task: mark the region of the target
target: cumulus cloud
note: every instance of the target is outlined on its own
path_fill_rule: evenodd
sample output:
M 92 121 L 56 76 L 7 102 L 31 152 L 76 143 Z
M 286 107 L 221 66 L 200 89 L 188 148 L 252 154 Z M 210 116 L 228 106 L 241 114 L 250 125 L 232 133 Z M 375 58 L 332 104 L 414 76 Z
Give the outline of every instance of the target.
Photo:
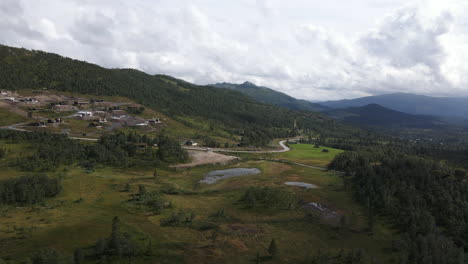
M 245 0 L 224 2 L 204 0 L 187 1 L 183 0 L 137 1 L 109 0 L 89 1 L 30 0 L 2 0 L 0 4 L 0 42 L 4 44 L 44 50 L 110 67 L 133 67 L 147 72 L 168 74 L 201 84 L 249 81 L 279 90 L 300 98 L 313 99 L 338 99 L 393 92 L 411 92 L 433 95 L 467 95 L 468 67 L 464 64 L 468 57 L 468 33 L 464 26 L 468 21 L 463 15 L 468 8 L 463 0 L 431 1 L 414 0 L 409 3 L 403 0 L 375 1 L 361 0 L 348 4 L 335 0 L 324 2 L 300 0 L 283 1 L 275 0 Z

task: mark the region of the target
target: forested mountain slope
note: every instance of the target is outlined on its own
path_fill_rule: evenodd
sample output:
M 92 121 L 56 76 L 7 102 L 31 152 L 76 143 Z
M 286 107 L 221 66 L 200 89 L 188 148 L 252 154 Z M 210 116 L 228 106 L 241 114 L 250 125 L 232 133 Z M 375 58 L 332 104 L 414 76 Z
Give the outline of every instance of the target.
M 143 72 L 131 69 L 108 69 L 92 64 L 45 52 L 0 46 L 0 88 L 9 90 L 30 89 L 40 89 L 44 88 L 62 91 L 96 95 L 122 96 L 127 97 L 147 106 L 152 107 L 174 118 L 181 117 L 191 117 L 200 118 L 206 121 L 213 121 L 233 131 L 248 128 L 270 129 L 274 128 L 283 129 L 292 129 L 295 120 L 302 127 L 312 128 L 318 124 L 323 127 L 322 123 L 331 121 L 314 113 L 299 113 L 275 106 L 260 103 L 239 92 L 207 86 L 198 86 L 169 76 L 159 75 L 150 75 Z
M 284 107 L 292 110 L 305 111 L 323 111 L 329 108 L 319 104 L 310 102 L 306 100 L 297 99 L 288 95 L 274 90 L 266 87 L 261 87 L 249 82 L 245 82 L 241 84 L 236 84 L 228 83 L 221 83 L 213 84 L 212 86 L 234 90 L 238 91 L 249 96 L 254 99 L 264 103 L 276 105 Z
M 389 127 L 404 127 L 427 128 L 434 128 L 445 123 L 437 117 L 421 115 L 414 115 L 392 110 L 377 104 L 370 104 L 362 107 L 352 107 L 341 109 L 337 109 L 325 112 L 326 114 L 330 116 L 348 123 L 370 126 Z

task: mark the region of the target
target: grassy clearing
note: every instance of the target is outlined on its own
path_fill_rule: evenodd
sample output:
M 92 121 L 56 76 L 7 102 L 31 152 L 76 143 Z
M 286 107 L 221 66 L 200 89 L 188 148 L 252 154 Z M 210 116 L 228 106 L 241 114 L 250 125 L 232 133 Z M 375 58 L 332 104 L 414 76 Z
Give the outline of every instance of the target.
M 0 108 L 0 126 L 10 125 L 24 122 L 28 121 L 28 119 L 12 112 L 4 108 Z
M 326 147 L 322 147 L 316 148 L 311 144 L 290 144 L 291 150 L 287 152 L 275 154 L 274 153 L 273 157 L 283 159 L 285 159 L 314 166 L 318 166 L 325 167 L 332 161 L 335 156 L 344 151 L 342 150 Z M 328 152 L 324 152 L 324 148 L 328 150 Z
M 338 178 L 331 173 L 298 166 L 266 161 L 244 161 L 228 166 L 204 166 L 181 171 L 157 170 L 157 178 L 152 177 L 154 170 L 116 169 L 103 167 L 89 173 L 78 167 L 62 168 L 48 175 L 54 177 L 63 176 L 63 192 L 55 198 L 46 200 L 44 204 L 24 207 L 3 206 L 0 211 L 0 256 L 6 259 L 21 259 L 42 247 L 52 247 L 70 255 L 76 247 L 91 247 L 97 239 L 109 236 L 113 216 L 119 216 L 123 223 L 151 237 L 154 244 L 155 255 L 133 259 L 132 263 L 247 263 L 253 260 L 258 252 L 263 256 L 267 255 L 267 247 L 272 238 L 277 241 L 280 253 L 277 259 L 269 263 L 297 263 L 318 249 L 331 250 L 362 248 L 377 259 L 386 260 L 391 257 L 386 251 L 395 235 L 387 226 L 378 223 L 372 236 L 366 230 L 366 223 L 363 209 L 354 203 Z M 321 203 L 343 215 L 353 216 L 355 220 L 348 228 L 336 228 L 316 218 L 308 216 L 300 209 L 289 210 L 265 208 L 248 209 L 239 200 L 248 186 L 283 186 L 293 191 L 304 201 Z M 166 190 L 170 185 L 173 193 L 163 195 L 174 204 L 174 209 L 164 209 L 159 216 L 131 207 L 127 201 L 138 192 L 139 185 L 144 185 L 149 191 Z M 223 180 L 211 185 L 198 183 L 211 170 L 236 167 L 258 168 L 263 172 L 257 175 L 243 176 Z M 0 142 L 10 150 L 6 159 L 0 162 L 2 179 L 25 174 L 8 167 L 7 161 L 28 150 L 28 145 Z M 178 227 L 161 227 L 159 222 L 182 209 L 195 212 L 196 218 L 192 226 Z M 284 181 L 299 181 L 319 185 L 317 189 L 305 189 L 284 185 Z M 225 209 L 225 216 L 220 218 L 213 217 L 219 209 Z M 127 183 L 130 187 L 130 192 L 122 191 Z M 315 157 L 325 160 L 318 152 Z

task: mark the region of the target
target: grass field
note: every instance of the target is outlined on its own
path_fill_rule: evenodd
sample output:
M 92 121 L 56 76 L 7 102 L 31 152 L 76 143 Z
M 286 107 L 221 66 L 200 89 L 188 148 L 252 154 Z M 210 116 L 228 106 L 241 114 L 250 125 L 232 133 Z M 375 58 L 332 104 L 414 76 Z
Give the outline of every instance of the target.
M 325 167 L 330 163 L 335 156 L 343 151 L 341 150 L 327 147 L 323 147 L 315 148 L 313 144 L 290 144 L 291 151 L 286 152 L 282 153 L 274 154 L 273 157 L 289 160 L 314 166 L 318 166 Z M 328 152 L 324 152 L 324 149 L 328 150 Z
M 362 248 L 371 256 L 384 262 L 393 257 L 388 251 L 396 234 L 379 220 L 372 235 L 366 231 L 366 220 L 364 210 L 354 202 L 338 177 L 332 173 L 298 166 L 274 162 L 245 160 L 228 166 L 205 166 L 179 171 L 158 169 L 158 177 L 154 179 L 152 170 L 122 169 L 102 167 L 88 173 L 76 166 L 61 168 L 48 176 L 63 177 L 63 190 L 58 197 L 48 199 L 42 204 L 27 206 L 0 206 L 0 258 L 18 261 L 43 247 L 52 247 L 70 256 L 77 247 L 90 251 L 97 240 L 109 236 L 112 218 L 117 215 L 125 225 L 152 238 L 154 254 L 133 259 L 131 263 L 252 263 L 258 251 L 261 256 L 267 256 L 268 243 L 274 238 L 278 242 L 279 256 L 267 263 L 298 263 L 318 250 L 327 251 Z M 308 216 L 302 209 L 247 208 L 239 200 L 248 186 L 282 186 L 294 192 L 303 202 L 318 202 L 354 221 L 345 227 L 336 227 L 317 217 Z M 131 206 L 128 201 L 137 192 L 140 185 L 144 185 L 150 191 L 164 190 L 169 185 L 173 194 L 164 194 L 165 198 L 173 202 L 174 208 L 165 209 L 158 215 Z M 340 151 L 331 149 L 326 155 L 309 145 L 293 145 L 292 153 L 283 153 L 284 157 L 316 165 L 323 164 Z M 226 179 L 211 185 L 198 183 L 211 170 L 236 167 L 261 169 L 261 174 Z M 28 145 L 2 141 L 2 145 L 9 149 L 6 159 L 0 160 L 1 180 L 28 174 L 9 167 L 8 161 L 28 150 Z M 162 227 L 159 221 L 182 209 L 195 212 L 196 216 L 193 226 L 177 227 Z M 297 187 L 283 185 L 285 181 L 297 181 L 315 184 L 320 188 L 307 190 Z M 226 217 L 218 218 L 212 216 L 224 207 Z M 126 184 L 130 185 L 130 192 L 122 191 Z
M 26 122 L 28 119 L 19 115 L 13 113 L 4 108 L 0 108 L 0 126 L 10 125 L 18 123 Z

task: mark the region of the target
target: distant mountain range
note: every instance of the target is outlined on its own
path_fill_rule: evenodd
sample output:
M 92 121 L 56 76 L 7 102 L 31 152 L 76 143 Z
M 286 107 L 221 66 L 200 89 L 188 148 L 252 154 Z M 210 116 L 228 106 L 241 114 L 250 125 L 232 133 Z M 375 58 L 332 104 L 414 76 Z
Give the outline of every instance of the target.
M 446 125 L 447 122 L 438 117 L 430 116 L 409 114 L 389 109 L 377 104 L 370 104 L 364 106 L 330 110 L 323 113 L 341 121 L 348 123 L 359 125 L 392 128 L 399 128 L 403 127 L 412 128 L 435 128 L 441 125 Z
M 271 104 L 283 107 L 288 109 L 302 111 L 308 111 L 319 112 L 324 111 L 329 109 L 329 108 L 316 103 L 311 102 L 306 100 L 297 99 L 288 95 L 274 90 L 269 88 L 265 87 L 258 86 L 250 82 L 246 82 L 239 84 L 228 83 L 222 82 L 224 83 L 219 83 L 213 84 L 210 86 L 229 89 L 238 91 L 256 100 L 264 103 Z
M 334 101 L 319 102 L 321 105 L 336 109 L 338 108 L 359 107 L 371 104 L 377 104 L 387 108 L 406 113 L 418 115 L 425 115 L 449 117 L 456 117 L 468 119 L 468 98 L 442 97 L 432 97 L 407 93 L 395 93 L 391 94 L 364 97 L 355 99 Z

